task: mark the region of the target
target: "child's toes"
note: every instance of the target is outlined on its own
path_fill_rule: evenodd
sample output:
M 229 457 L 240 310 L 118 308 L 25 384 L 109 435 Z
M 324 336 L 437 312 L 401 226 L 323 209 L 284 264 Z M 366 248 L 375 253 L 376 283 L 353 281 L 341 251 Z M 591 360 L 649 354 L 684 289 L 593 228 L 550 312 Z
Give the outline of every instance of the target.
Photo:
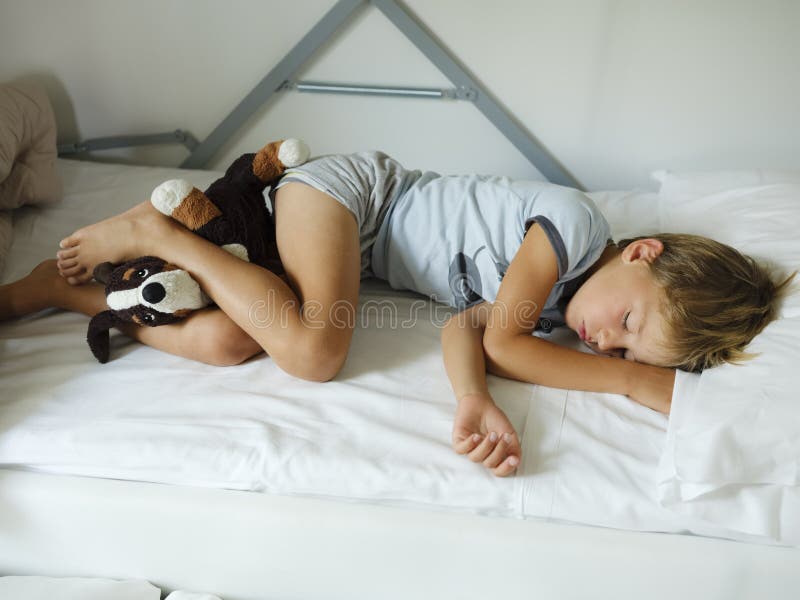
M 67 259 L 63 260 L 59 259 L 56 263 L 58 269 L 66 269 L 71 268 L 79 264 L 77 259 Z
M 76 277 L 82 275 L 85 271 L 85 267 L 78 265 L 73 265 L 72 267 L 64 268 L 59 268 L 59 273 L 64 277 Z
M 63 260 L 59 259 L 56 262 L 56 268 L 60 271 L 72 268 L 80 264 L 77 259 L 67 259 Z
M 56 256 L 59 261 L 64 260 L 75 259 L 78 255 L 79 250 L 77 246 L 73 246 L 66 249 L 59 250 L 56 254 Z
M 71 235 L 63 239 L 59 242 L 59 248 L 66 249 L 74 247 L 78 245 L 79 241 L 75 235 Z
M 71 276 L 67 276 L 67 282 L 71 285 L 81 285 L 89 282 L 92 278 L 92 274 L 87 272 L 85 270 L 78 274 Z

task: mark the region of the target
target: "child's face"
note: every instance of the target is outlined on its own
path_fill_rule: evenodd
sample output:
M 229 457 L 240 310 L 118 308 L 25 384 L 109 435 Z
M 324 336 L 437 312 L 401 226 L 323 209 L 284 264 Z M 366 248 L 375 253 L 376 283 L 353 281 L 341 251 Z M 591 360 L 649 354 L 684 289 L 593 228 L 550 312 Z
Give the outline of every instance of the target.
M 652 255 L 653 247 L 631 248 L 640 242 L 634 242 L 615 258 L 599 267 L 578 290 L 568 304 L 565 316 L 567 325 L 577 333 L 594 351 L 639 362 L 661 366 L 669 364 L 663 348 L 665 337 L 664 319 L 659 309 L 664 292 L 656 283 L 650 272 L 648 256 Z M 660 254 L 660 245 L 655 255 Z

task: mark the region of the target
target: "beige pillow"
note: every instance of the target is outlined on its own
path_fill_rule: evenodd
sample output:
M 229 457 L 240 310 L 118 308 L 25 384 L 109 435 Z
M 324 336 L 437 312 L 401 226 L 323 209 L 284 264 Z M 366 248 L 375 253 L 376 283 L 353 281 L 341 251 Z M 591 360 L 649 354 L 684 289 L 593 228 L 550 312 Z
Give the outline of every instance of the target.
M 5 262 L 7 252 L 11 245 L 12 239 L 12 221 L 10 211 L 0 210 L 0 274 L 2 274 Z
M 31 82 L 0 83 L 0 209 L 12 209 L 27 204 L 43 204 L 57 202 L 61 197 L 61 185 L 56 168 L 56 127 L 54 113 L 43 87 Z

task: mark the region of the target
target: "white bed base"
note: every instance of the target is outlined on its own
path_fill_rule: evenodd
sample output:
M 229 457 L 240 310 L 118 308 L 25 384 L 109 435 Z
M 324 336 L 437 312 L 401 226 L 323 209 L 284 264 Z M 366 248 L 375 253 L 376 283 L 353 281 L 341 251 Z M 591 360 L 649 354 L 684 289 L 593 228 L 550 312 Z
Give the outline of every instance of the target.
M 504 519 L 320 499 L 0 470 L 0 573 L 147 579 L 164 590 L 183 588 L 216 593 L 226 600 L 281 598 L 371 599 L 452 598 L 573 598 L 658 599 L 695 598 L 729 600 L 734 598 L 795 599 L 800 589 L 800 553 L 796 549 L 762 546 L 691 536 L 662 535 L 525 520 Z

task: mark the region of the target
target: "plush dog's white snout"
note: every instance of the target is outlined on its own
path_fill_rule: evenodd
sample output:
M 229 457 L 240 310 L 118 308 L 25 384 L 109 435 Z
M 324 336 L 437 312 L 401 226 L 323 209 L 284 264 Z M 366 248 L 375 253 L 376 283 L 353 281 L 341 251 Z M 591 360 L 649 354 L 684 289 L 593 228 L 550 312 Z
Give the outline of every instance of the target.
M 285 167 L 289 168 L 301 165 L 308 160 L 310 153 L 310 149 L 304 141 L 295 138 L 291 138 L 282 142 L 278 152 L 278 158 Z
M 187 181 L 182 179 L 173 179 L 165 182 L 156 187 L 151 196 L 151 202 L 156 209 L 163 214 L 171 217 L 173 212 L 189 194 L 194 187 Z
M 162 312 L 171 313 L 186 309 L 195 310 L 206 306 L 211 303 L 209 299 L 202 291 L 199 285 L 188 272 L 178 269 L 155 273 L 147 279 L 147 284 L 160 283 L 165 291 L 165 295 L 156 303 L 148 302 L 140 293 L 139 300 L 141 304 L 152 306 Z M 139 290 L 143 290 L 146 286 L 142 285 Z

